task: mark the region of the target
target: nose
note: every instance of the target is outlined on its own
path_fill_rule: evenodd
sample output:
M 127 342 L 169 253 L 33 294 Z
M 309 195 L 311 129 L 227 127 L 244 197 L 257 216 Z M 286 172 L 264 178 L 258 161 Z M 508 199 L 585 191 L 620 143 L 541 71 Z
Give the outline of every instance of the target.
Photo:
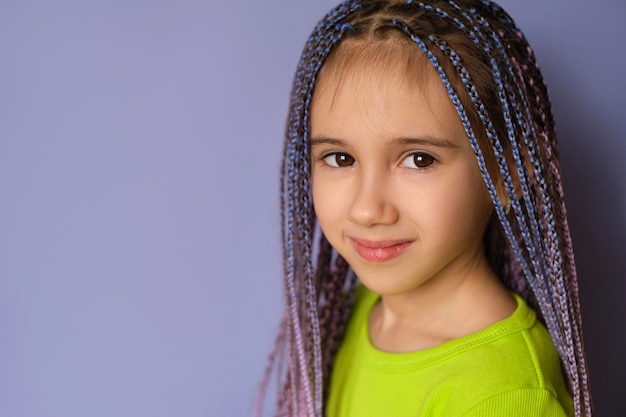
M 368 227 L 370 226 L 395 223 L 398 218 L 398 211 L 393 199 L 393 189 L 392 185 L 385 174 L 380 172 L 373 172 L 369 173 L 363 173 L 359 177 L 358 182 L 350 209 L 349 216 L 349 220 L 357 224 Z

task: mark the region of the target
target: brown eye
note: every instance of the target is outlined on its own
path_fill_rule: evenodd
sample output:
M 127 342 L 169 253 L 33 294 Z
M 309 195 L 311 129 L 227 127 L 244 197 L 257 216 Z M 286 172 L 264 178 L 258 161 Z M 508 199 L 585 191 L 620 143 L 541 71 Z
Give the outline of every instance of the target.
M 414 169 L 425 169 L 430 167 L 436 162 L 435 158 L 431 155 L 427 153 L 423 152 L 414 152 L 407 156 L 402 164 L 409 168 Z
M 336 168 L 353 166 L 356 162 L 354 158 L 348 154 L 344 153 L 337 152 L 326 155 L 322 160 L 328 165 L 332 167 L 336 167 Z

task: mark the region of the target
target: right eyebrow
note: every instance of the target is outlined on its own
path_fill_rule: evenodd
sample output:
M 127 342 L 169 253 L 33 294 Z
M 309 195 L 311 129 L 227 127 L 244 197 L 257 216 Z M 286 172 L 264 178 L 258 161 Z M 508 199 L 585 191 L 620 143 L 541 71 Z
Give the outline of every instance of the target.
M 310 139 L 310 143 L 311 147 L 315 147 L 323 144 L 344 147 L 348 147 L 347 143 L 339 139 L 324 137 L 315 137 Z

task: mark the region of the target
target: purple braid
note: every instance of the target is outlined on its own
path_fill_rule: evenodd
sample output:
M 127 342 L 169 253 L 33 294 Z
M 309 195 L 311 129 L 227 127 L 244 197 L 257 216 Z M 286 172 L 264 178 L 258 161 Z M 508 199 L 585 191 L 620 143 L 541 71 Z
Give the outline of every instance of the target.
M 347 296 L 352 296 L 344 291 L 349 265 L 341 256 L 337 256 L 334 265 L 329 272 L 321 290 L 320 321 L 321 338 L 323 343 L 322 370 L 324 393 L 324 398 L 326 398 L 328 384 L 334 356 L 340 344 L 344 322 L 342 318 Z M 322 238 L 320 241 L 329 256 L 332 252 L 332 248 L 326 239 Z M 328 261 L 326 265 L 330 265 L 330 255 Z
M 558 159 L 558 149 L 555 145 L 556 131 L 548 94 L 544 82 L 532 83 L 529 89 L 539 103 L 541 99 L 546 105 L 541 109 L 545 110 L 540 115 L 541 119 L 546 121 L 549 130 L 541 132 L 538 137 L 549 151 L 545 154 L 548 161 L 548 174 L 550 179 L 549 183 L 554 187 L 553 191 L 557 197 L 554 202 L 556 206 L 555 213 L 556 233 L 563 238 L 557 243 L 566 257 L 562 260 L 564 269 L 569 275 L 569 279 L 561 284 L 562 291 L 569 296 L 565 299 L 567 305 L 562 308 L 566 311 L 570 311 L 571 319 L 575 325 L 571 326 L 572 338 L 575 343 L 574 350 L 576 357 L 575 363 L 582 364 L 586 363 L 582 341 L 582 329 L 577 276 L 575 266 L 572 241 L 567 216 L 563 187 L 560 172 L 560 165 Z M 541 80 L 541 75 L 532 50 L 528 49 L 529 61 L 537 74 L 535 78 Z M 582 392 L 588 392 L 589 387 L 588 374 L 585 372 L 580 374 L 580 384 Z M 591 399 L 588 395 L 583 397 L 582 409 L 591 410 Z
M 580 308 L 578 298 L 578 287 L 571 239 L 567 220 L 565 202 L 558 160 L 558 149 L 556 141 L 556 132 L 552 109 L 545 85 L 532 49 L 526 44 L 526 63 L 520 68 L 518 63 L 518 78 L 522 78 L 522 71 L 529 72 L 532 67 L 533 75 L 527 78 L 527 88 L 535 98 L 535 102 L 532 108 L 537 110 L 539 119 L 544 123 L 544 130 L 537 133 L 531 123 L 532 134 L 543 142 L 549 169 L 546 173 L 547 183 L 552 187 L 550 193 L 557 198 L 551 200 L 558 206 L 555 210 L 547 212 L 549 232 L 558 267 L 551 277 L 558 296 L 559 306 L 567 340 L 573 340 L 574 344 L 567 347 L 571 371 L 570 375 L 574 377 L 573 390 L 581 390 L 588 395 L 583 396 L 583 404 L 575 403 L 577 414 L 583 408 L 590 413 L 591 407 L 591 400 L 588 394 L 588 381 L 586 371 L 580 374 L 576 371 L 584 361 L 584 355 L 582 347 Z M 524 39 L 524 35 L 514 24 L 510 18 L 501 21 L 514 29 L 520 39 Z M 499 16 L 505 16 L 501 8 L 495 4 L 485 3 L 497 11 Z M 545 204 L 548 209 L 551 203 L 547 196 L 548 192 L 544 191 Z M 535 145 L 525 137 L 527 147 L 532 151 Z M 534 165 L 537 173 L 540 165 L 536 162 Z M 565 272 L 569 274 L 570 279 L 566 280 L 564 276 Z M 530 116 L 530 110 L 526 108 L 526 114 Z M 577 325 L 571 326 L 571 318 Z M 564 251 L 566 259 L 560 257 Z M 531 160 L 535 155 L 531 151 Z M 537 177 L 542 178 L 541 173 Z
M 310 191 L 310 177 L 308 133 L 309 113 L 316 77 L 323 62 L 333 46 L 350 26 L 342 20 L 359 6 L 359 1 L 347 1 L 331 11 L 317 26 L 305 46 L 295 77 L 287 128 L 283 164 L 281 172 L 281 205 L 287 314 L 280 328 L 286 328 L 286 338 L 277 338 L 276 345 L 286 345 L 286 357 L 277 360 L 286 360 L 288 369 L 284 382 L 279 382 L 279 400 L 275 416 L 297 416 L 322 417 L 323 403 L 322 349 L 318 305 L 319 290 L 316 285 L 312 260 L 312 246 L 315 224 Z M 264 377 L 263 388 L 260 392 L 256 410 L 257 415 L 261 415 L 265 384 L 272 370 L 270 366 Z
M 271 373 L 276 372 L 278 393 L 274 416 L 322 417 L 335 355 L 340 344 L 350 312 L 356 279 L 347 262 L 334 251 L 316 224 L 311 193 L 309 134 L 309 112 L 319 71 L 338 43 L 346 39 L 373 41 L 403 38 L 421 51 L 436 70 L 463 125 L 494 206 L 494 215 L 485 234 L 485 247 L 495 272 L 507 286 L 522 295 L 546 324 L 562 362 L 572 396 L 577 417 L 592 417 L 592 407 L 583 344 L 577 279 L 559 166 L 556 130 L 549 97 L 533 52 L 523 34 L 509 15 L 496 3 L 486 0 L 426 0 L 421 2 L 393 0 L 347 0 L 329 12 L 316 27 L 305 45 L 295 76 L 288 119 L 281 174 L 281 209 L 286 309 L 260 388 L 256 408 L 257 417 L 262 413 L 264 395 Z M 314 263 L 314 239 L 319 234 L 319 245 Z M 504 208 L 503 200 L 510 202 L 511 212 Z

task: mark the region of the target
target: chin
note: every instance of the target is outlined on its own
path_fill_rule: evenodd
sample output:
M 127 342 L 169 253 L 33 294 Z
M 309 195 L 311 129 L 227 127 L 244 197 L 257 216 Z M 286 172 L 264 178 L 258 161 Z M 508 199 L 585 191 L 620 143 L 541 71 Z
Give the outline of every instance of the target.
M 361 278 L 358 273 L 356 274 L 360 282 L 368 289 L 378 294 L 386 296 L 395 296 L 410 292 L 420 287 L 427 280 L 415 282 L 405 282 L 401 281 L 396 278 L 390 278 L 380 275 L 373 277 L 363 276 L 366 278 Z

